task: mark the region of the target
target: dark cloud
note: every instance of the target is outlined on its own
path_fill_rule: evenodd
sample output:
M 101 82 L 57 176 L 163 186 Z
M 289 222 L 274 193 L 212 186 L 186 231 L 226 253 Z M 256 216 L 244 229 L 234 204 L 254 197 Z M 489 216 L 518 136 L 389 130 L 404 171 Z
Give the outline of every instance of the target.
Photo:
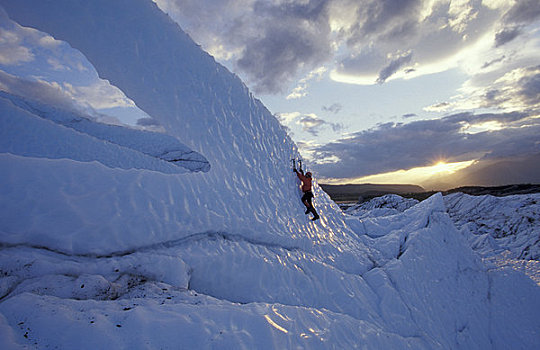
M 462 161 L 477 159 L 481 156 L 492 157 L 505 157 L 528 154 L 540 151 L 540 123 L 528 125 L 528 114 L 520 113 L 487 114 L 475 115 L 468 113 L 462 113 L 435 120 L 425 120 L 408 123 L 386 123 L 372 129 L 356 133 L 347 138 L 318 147 L 314 149 L 314 158 L 322 160 L 336 157 L 340 160 L 335 163 L 316 164 L 316 170 L 321 177 L 336 178 L 351 178 L 429 165 L 442 158 L 452 161 Z M 517 126 L 529 125 L 526 127 L 503 128 L 499 130 L 471 133 L 463 133 L 463 128 L 468 125 L 482 124 L 486 122 L 495 122 Z
M 380 35 L 387 38 L 391 38 L 397 40 L 415 30 L 415 25 L 416 21 L 412 20 L 417 14 L 422 6 L 422 0 L 403 0 L 399 1 L 391 0 L 375 0 L 373 1 L 364 1 L 358 8 L 357 16 L 359 20 L 352 30 L 349 44 L 357 44 L 362 38 Z
M 417 115 L 413 113 L 407 113 L 409 114 L 405 114 L 401 117 L 405 118 L 408 118 L 417 117 Z
M 530 105 L 540 105 L 540 66 L 535 68 L 537 73 L 533 75 L 524 77 L 520 79 L 518 84 L 521 88 L 520 94 L 526 101 Z
M 506 57 L 505 55 L 502 56 L 496 59 L 492 60 L 488 62 L 485 62 L 481 68 L 484 69 L 489 67 L 492 66 L 492 65 L 503 61 Z
M 540 2 L 537 0 L 520 0 L 515 2 L 514 6 L 505 14 L 504 19 L 505 23 L 522 24 L 526 24 L 530 23 L 540 17 Z
M 503 81 L 499 84 L 495 83 L 486 88 L 478 99 L 478 106 L 482 108 L 510 108 L 515 110 L 536 111 L 536 113 L 540 112 L 540 66 L 532 66 L 534 67 L 521 68 L 511 71 Z
M 261 93 L 276 93 L 281 91 L 285 84 L 305 67 L 314 68 L 331 56 L 329 42 L 320 39 L 326 35 L 318 29 L 312 30 L 295 26 L 282 26 L 277 24 L 274 26 L 266 28 L 263 36 L 247 44 L 241 58 L 236 63 L 237 67 L 247 73 L 255 91 Z
M 301 20 L 316 20 L 326 13 L 327 0 L 313 0 L 297 2 L 293 1 L 288 1 L 273 3 L 266 0 L 257 0 L 254 5 L 254 12 L 272 16 L 274 18 L 279 18 L 284 16 Z
M 292 81 L 316 68 L 335 60 L 338 75 L 362 78 L 361 82 L 367 82 L 366 78 L 373 79 L 372 83 L 383 83 L 402 68 L 404 73 L 424 74 L 424 66 L 432 67 L 463 51 L 466 46 L 471 45 L 497 25 L 501 28 L 495 39 L 498 47 L 520 36 L 520 29 L 538 17 L 540 9 L 537 0 L 519 0 L 507 12 L 501 21 L 501 9 L 494 10 L 482 5 L 482 1 L 454 2 L 436 2 L 424 0 L 277 0 L 273 1 L 265 0 L 154 0 L 169 13 L 199 42 L 219 60 L 240 74 L 256 93 L 281 93 Z
M 383 63 L 387 60 L 383 53 L 373 49 L 367 48 L 358 53 L 341 58 L 337 70 L 342 73 L 349 75 L 370 75 L 381 70 Z
M 509 101 L 510 97 L 506 95 L 504 91 L 496 89 L 490 89 L 482 96 L 483 98 L 483 104 L 485 107 L 502 105 L 503 103 Z
M 343 129 L 342 125 L 338 123 L 334 123 L 328 122 L 316 116 L 312 115 L 306 115 L 299 119 L 298 123 L 302 125 L 304 131 L 308 132 L 314 136 L 318 136 L 318 134 L 323 126 L 327 126 L 331 127 L 334 132 L 338 132 Z
M 386 66 L 381 70 L 377 79 L 377 83 L 381 84 L 385 82 L 388 78 L 399 70 L 403 66 L 407 64 L 411 61 L 412 57 L 412 53 L 410 52 L 393 60 Z
M 284 86 L 300 73 L 310 71 L 330 59 L 332 53 L 327 5 L 328 1 L 324 0 L 313 0 L 305 2 L 280 2 L 276 4 L 262 0 L 255 2 L 253 9 L 254 16 L 259 19 L 257 36 L 247 41 L 241 57 L 236 62 L 237 67 L 247 73 L 255 91 L 261 93 L 274 93 L 281 92 Z
M 138 126 L 151 127 L 160 126 L 159 122 L 152 118 L 148 117 L 146 118 L 142 118 L 138 119 L 136 123 Z
M 238 0 L 157 0 L 158 5 L 176 19 L 185 30 L 206 49 L 217 55 L 224 54 L 219 60 L 229 60 L 235 70 L 244 74 L 244 79 L 256 93 L 275 93 L 282 92 L 290 82 L 298 76 L 319 67 L 330 59 L 332 54 L 332 44 L 327 6 L 331 0 L 281 1 L 256 0 L 248 3 Z
M 505 28 L 496 34 L 495 39 L 495 47 L 499 47 L 511 41 L 517 37 L 521 34 L 521 29 L 518 27 L 511 27 L 509 28 Z
M 342 105 L 338 103 L 335 103 L 330 106 L 323 106 L 320 108 L 324 111 L 329 112 L 336 114 L 340 112 L 343 107 Z
M 321 119 L 311 116 L 303 116 L 299 121 L 299 123 L 303 126 L 303 130 L 307 132 L 312 134 L 313 136 L 317 136 L 319 131 L 320 127 L 326 123 Z

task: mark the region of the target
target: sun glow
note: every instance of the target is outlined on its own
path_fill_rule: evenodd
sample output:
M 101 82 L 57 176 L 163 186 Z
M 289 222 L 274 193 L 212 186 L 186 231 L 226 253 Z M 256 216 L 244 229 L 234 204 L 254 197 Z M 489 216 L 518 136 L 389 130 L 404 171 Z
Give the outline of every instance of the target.
M 333 184 L 344 183 L 361 183 L 384 184 L 419 184 L 429 179 L 434 176 L 449 175 L 467 167 L 473 164 L 475 160 L 448 163 L 442 160 L 441 160 L 430 166 L 412 168 L 407 170 L 402 170 L 391 172 L 378 174 L 352 179 L 327 179 L 325 183 Z

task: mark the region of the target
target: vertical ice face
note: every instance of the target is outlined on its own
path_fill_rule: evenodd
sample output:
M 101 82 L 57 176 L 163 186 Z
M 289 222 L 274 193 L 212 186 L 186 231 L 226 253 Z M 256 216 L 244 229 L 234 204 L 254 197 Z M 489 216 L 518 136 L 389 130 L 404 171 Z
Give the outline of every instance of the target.
M 137 198 L 130 201 L 138 212 L 150 206 L 154 211 L 156 204 L 147 203 L 153 200 L 160 202 L 160 211 L 141 212 L 136 218 L 147 218 L 145 225 L 140 224 L 132 228 L 143 238 L 143 227 L 151 228 L 153 242 L 172 239 L 197 231 L 225 231 L 239 233 L 265 241 L 274 240 L 289 244 L 299 237 L 307 243 L 314 241 L 335 242 L 337 235 L 349 242 L 342 233 L 346 230 L 337 207 L 315 185 L 316 197 L 315 202 L 327 225 L 332 224 L 333 230 L 309 224 L 299 199 L 298 180 L 290 170 L 290 159 L 298 155 L 296 147 L 276 119 L 248 90 L 239 78 L 217 63 L 197 45 L 165 14 L 150 0 L 43 1 L 23 0 L 15 2 L 1 0 L 0 2 L 10 18 L 22 25 L 36 28 L 66 42 L 83 53 L 101 77 L 119 88 L 143 110 L 162 125 L 168 133 L 207 159 L 211 167 L 209 173 L 158 180 L 148 175 L 141 175 L 148 183 L 143 183 L 127 192 Z M 159 181 L 164 192 L 147 191 Z M 85 221 L 104 222 L 103 218 L 86 217 Z M 79 202 L 70 201 L 70 206 L 77 206 Z M 125 183 L 133 179 L 115 180 Z M 103 226 L 103 233 L 110 229 Z

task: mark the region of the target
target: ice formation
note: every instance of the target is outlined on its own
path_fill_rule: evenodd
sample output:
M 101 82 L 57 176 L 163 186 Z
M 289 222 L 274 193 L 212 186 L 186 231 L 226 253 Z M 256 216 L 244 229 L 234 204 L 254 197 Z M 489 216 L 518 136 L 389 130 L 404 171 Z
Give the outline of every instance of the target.
M 533 348 L 539 346 L 540 302 L 538 285 L 520 272 L 487 268 L 455 227 L 446 210 L 441 194 L 394 215 L 359 219 L 345 214 L 315 185 L 315 203 L 322 219 L 313 223 L 305 216 L 296 178 L 290 168 L 290 159 L 299 155 L 295 145 L 271 113 L 252 96 L 241 81 L 201 50 L 179 27 L 150 0 L 54 0 L 0 0 L 0 4 L 11 19 L 24 26 L 33 27 L 65 41 L 84 54 L 102 77 L 114 84 L 166 130 L 167 134 L 149 134 L 97 125 L 89 119 L 77 126 L 54 113 L 54 105 L 27 109 L 18 98 L 4 93 L 0 99 L 2 124 L 0 188 L 0 347 L 7 348 L 305 348 L 438 349 Z M 169 143 L 194 151 L 210 165 L 201 172 L 192 172 L 142 150 Z

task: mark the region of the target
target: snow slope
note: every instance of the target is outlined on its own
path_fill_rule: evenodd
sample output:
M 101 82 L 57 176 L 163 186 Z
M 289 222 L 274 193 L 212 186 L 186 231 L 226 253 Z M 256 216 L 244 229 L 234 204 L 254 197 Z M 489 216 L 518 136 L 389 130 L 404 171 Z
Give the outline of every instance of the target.
M 78 123 L 54 107 L 3 94 L 1 100 L 2 135 L 0 161 L 0 348 L 298 348 L 439 349 L 534 348 L 540 344 L 540 292 L 537 285 L 518 272 L 486 267 L 455 228 L 439 195 L 392 216 L 360 219 L 344 215 L 315 183 L 315 202 L 322 219 L 313 223 L 306 217 L 299 196 L 298 180 L 289 167 L 291 157 L 299 156 L 296 147 L 270 112 L 250 94 L 241 81 L 206 54 L 150 0 L 47 0 L 0 1 L 8 16 L 22 25 L 35 27 L 69 43 L 87 57 L 102 78 L 109 80 L 166 129 L 167 135 L 149 134 L 95 123 L 87 118 Z M 144 150 L 170 142 L 190 148 L 210 163 L 206 172 L 190 172 Z

